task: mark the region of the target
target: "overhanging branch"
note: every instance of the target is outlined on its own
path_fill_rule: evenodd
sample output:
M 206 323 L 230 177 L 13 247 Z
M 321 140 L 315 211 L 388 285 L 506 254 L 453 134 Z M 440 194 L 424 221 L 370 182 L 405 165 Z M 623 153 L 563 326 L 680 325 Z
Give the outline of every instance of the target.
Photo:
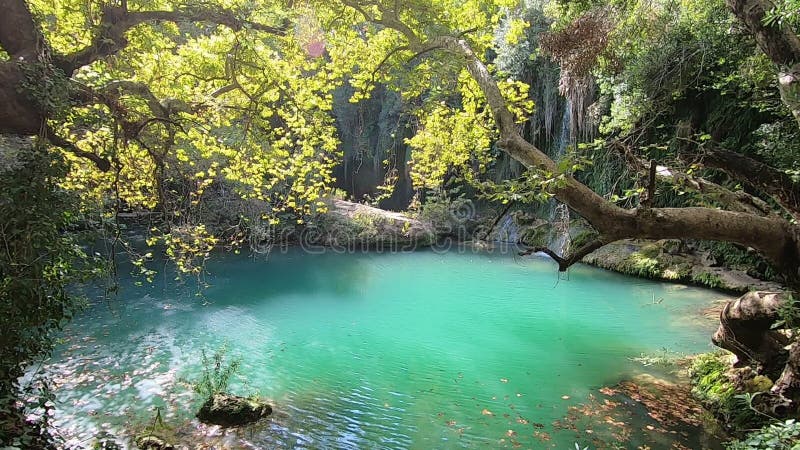
M 587 255 L 611 242 L 603 239 L 604 238 L 598 238 L 589 242 L 574 252 L 569 255 L 565 256 L 558 255 L 555 251 L 546 246 L 530 248 L 518 254 L 521 256 L 528 255 L 539 252 L 544 253 L 557 262 L 560 272 L 565 272 L 570 267 L 581 260 Z
M 555 198 L 568 206 L 588 221 L 604 238 L 594 245 L 626 238 L 660 239 L 689 238 L 732 242 L 755 248 L 793 281 L 798 279 L 797 269 L 800 265 L 800 252 L 797 229 L 783 219 L 702 207 L 674 208 L 639 208 L 627 210 L 607 201 L 588 187 L 568 175 L 564 175 L 562 184 L 553 190 Z M 465 40 L 452 36 L 439 36 L 423 42 L 405 26 L 394 27 L 384 20 L 384 25 L 394 29 L 405 36 L 411 49 L 418 52 L 430 48 L 438 47 L 464 60 L 467 69 L 482 91 L 491 110 L 500 135 L 498 146 L 512 157 L 530 169 L 542 169 L 554 173 L 558 172 L 555 162 L 519 134 L 514 118 L 501 91 L 486 66 L 473 51 Z
M 115 54 L 127 46 L 126 32 L 137 25 L 162 21 L 173 22 L 202 22 L 218 24 L 236 31 L 247 28 L 275 35 L 284 35 L 289 24 L 278 26 L 271 26 L 240 19 L 232 12 L 228 10 L 215 10 L 190 8 L 172 11 L 129 11 L 124 7 L 106 6 L 103 10 L 101 21 L 97 32 L 90 45 L 71 54 L 55 58 L 56 65 L 70 75 L 78 68 L 89 64 L 101 58 Z
M 54 145 L 70 152 L 79 157 L 92 161 L 99 170 L 106 173 L 111 167 L 110 161 L 93 153 L 82 150 L 73 143 L 57 135 L 55 131 L 49 126 L 45 126 L 43 137 Z

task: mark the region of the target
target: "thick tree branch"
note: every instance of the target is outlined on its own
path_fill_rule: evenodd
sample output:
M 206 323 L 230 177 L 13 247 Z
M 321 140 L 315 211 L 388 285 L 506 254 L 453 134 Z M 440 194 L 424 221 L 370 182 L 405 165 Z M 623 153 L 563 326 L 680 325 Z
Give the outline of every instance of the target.
M 700 161 L 704 166 L 718 169 L 723 171 L 735 179 L 756 189 L 771 197 L 796 219 L 800 219 L 800 185 L 787 174 L 762 162 L 738 153 L 722 149 L 718 148 L 706 148 L 700 157 Z
M 32 136 L 38 134 L 44 119 L 44 113 L 34 106 L 32 100 L 19 92 L 21 84 L 25 81 L 25 76 L 16 60 L 0 63 L 0 133 L 7 133 Z
M 797 229 L 786 221 L 775 217 L 763 217 L 751 214 L 699 207 L 679 208 L 639 208 L 627 210 L 607 201 L 582 183 L 567 175 L 563 183 L 552 191 L 556 199 L 566 204 L 589 222 L 603 237 L 602 243 L 627 238 L 662 239 L 679 238 L 689 238 L 731 242 L 755 248 L 786 275 L 790 281 L 798 280 L 797 270 L 800 265 L 800 252 Z M 537 169 L 557 173 L 556 163 L 535 146 L 526 141 L 519 133 L 514 119 L 498 86 L 485 65 L 472 50 L 466 41 L 453 36 L 440 36 L 419 44 L 417 36 L 406 32 L 407 27 L 397 27 L 396 30 L 405 36 L 412 50 L 421 51 L 427 48 L 441 48 L 463 59 L 468 71 L 480 87 L 493 114 L 500 136 L 498 146 L 529 169 Z
M 565 272 L 571 266 L 580 261 L 587 255 L 611 242 L 602 238 L 598 238 L 589 242 L 574 252 L 567 256 L 561 256 L 551 249 L 547 247 L 533 247 L 519 253 L 520 256 L 528 255 L 539 252 L 545 253 L 557 263 L 560 272 Z
M 33 61 L 43 43 L 42 35 L 35 23 L 25 0 L 0 0 L 0 10 L 2 14 L 0 18 L 0 46 L 14 59 L 22 58 Z

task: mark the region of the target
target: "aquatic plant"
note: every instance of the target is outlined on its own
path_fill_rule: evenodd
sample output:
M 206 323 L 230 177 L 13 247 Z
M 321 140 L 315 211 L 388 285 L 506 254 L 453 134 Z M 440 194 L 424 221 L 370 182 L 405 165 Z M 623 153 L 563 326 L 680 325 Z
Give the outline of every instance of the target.
M 223 345 L 214 352 L 213 356 L 209 358 L 204 348 L 201 353 L 202 374 L 197 380 L 191 383 L 194 392 L 198 393 L 205 399 L 209 399 L 218 394 L 225 393 L 229 386 L 231 379 L 239 370 L 242 360 L 239 356 L 226 362 L 227 346 Z

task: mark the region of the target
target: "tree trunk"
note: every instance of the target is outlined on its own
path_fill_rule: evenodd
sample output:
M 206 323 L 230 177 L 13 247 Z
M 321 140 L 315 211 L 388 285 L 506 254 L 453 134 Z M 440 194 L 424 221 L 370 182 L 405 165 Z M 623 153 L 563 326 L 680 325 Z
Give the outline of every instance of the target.
M 780 377 L 775 383 L 770 392 L 777 400 L 773 404 L 771 409 L 774 414 L 780 417 L 785 417 L 791 414 L 798 412 L 798 405 L 800 405 L 800 343 L 795 342 L 789 350 L 788 357 L 785 367 Z
M 738 359 L 736 366 L 751 365 L 755 367 L 759 373 L 765 373 L 773 379 L 777 378 L 784 366 L 787 354 L 784 348 L 789 342 L 788 338 L 772 327 L 779 319 L 778 310 L 786 302 L 786 296 L 779 292 L 750 292 L 733 301 L 728 303 L 720 314 L 720 324 L 712 339 L 714 344 L 735 354 Z
M 24 77 L 21 67 L 27 63 L 11 61 L 0 63 L 0 134 L 34 135 L 39 133 L 44 122 L 44 114 L 36 107 L 34 102 L 27 96 L 23 85 Z
M 759 47 L 778 68 L 778 83 L 782 100 L 792 112 L 799 125 L 800 123 L 800 39 L 789 26 L 771 25 L 764 24 L 766 12 L 774 8 L 774 4 L 768 0 L 726 0 L 727 4 L 735 16 L 744 24 L 755 39 Z
M 750 292 L 727 304 L 720 315 L 720 326 L 712 338 L 713 344 L 730 351 L 737 356 L 736 367 L 748 365 L 754 368 L 758 374 L 765 375 L 771 379 L 776 380 L 769 392 L 758 395 L 753 402 L 753 406 L 766 414 L 777 417 L 788 417 L 800 411 L 800 345 L 796 342 L 786 349 L 791 342 L 789 338 L 773 327 L 781 318 L 779 314 L 780 309 L 789 299 L 785 293 L 777 292 Z

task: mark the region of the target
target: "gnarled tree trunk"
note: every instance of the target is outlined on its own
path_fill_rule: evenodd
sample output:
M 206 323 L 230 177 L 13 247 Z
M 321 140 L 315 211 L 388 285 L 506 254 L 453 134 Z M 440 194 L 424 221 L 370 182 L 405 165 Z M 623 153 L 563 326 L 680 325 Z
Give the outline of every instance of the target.
M 778 312 L 787 299 L 783 292 L 749 292 L 726 305 L 720 314 L 720 324 L 712 339 L 714 344 L 735 354 L 738 358 L 737 366 L 746 365 L 756 366 L 759 373 L 766 373 L 774 380 L 782 370 L 788 353 L 784 348 L 790 340 L 772 326 L 780 319 Z

